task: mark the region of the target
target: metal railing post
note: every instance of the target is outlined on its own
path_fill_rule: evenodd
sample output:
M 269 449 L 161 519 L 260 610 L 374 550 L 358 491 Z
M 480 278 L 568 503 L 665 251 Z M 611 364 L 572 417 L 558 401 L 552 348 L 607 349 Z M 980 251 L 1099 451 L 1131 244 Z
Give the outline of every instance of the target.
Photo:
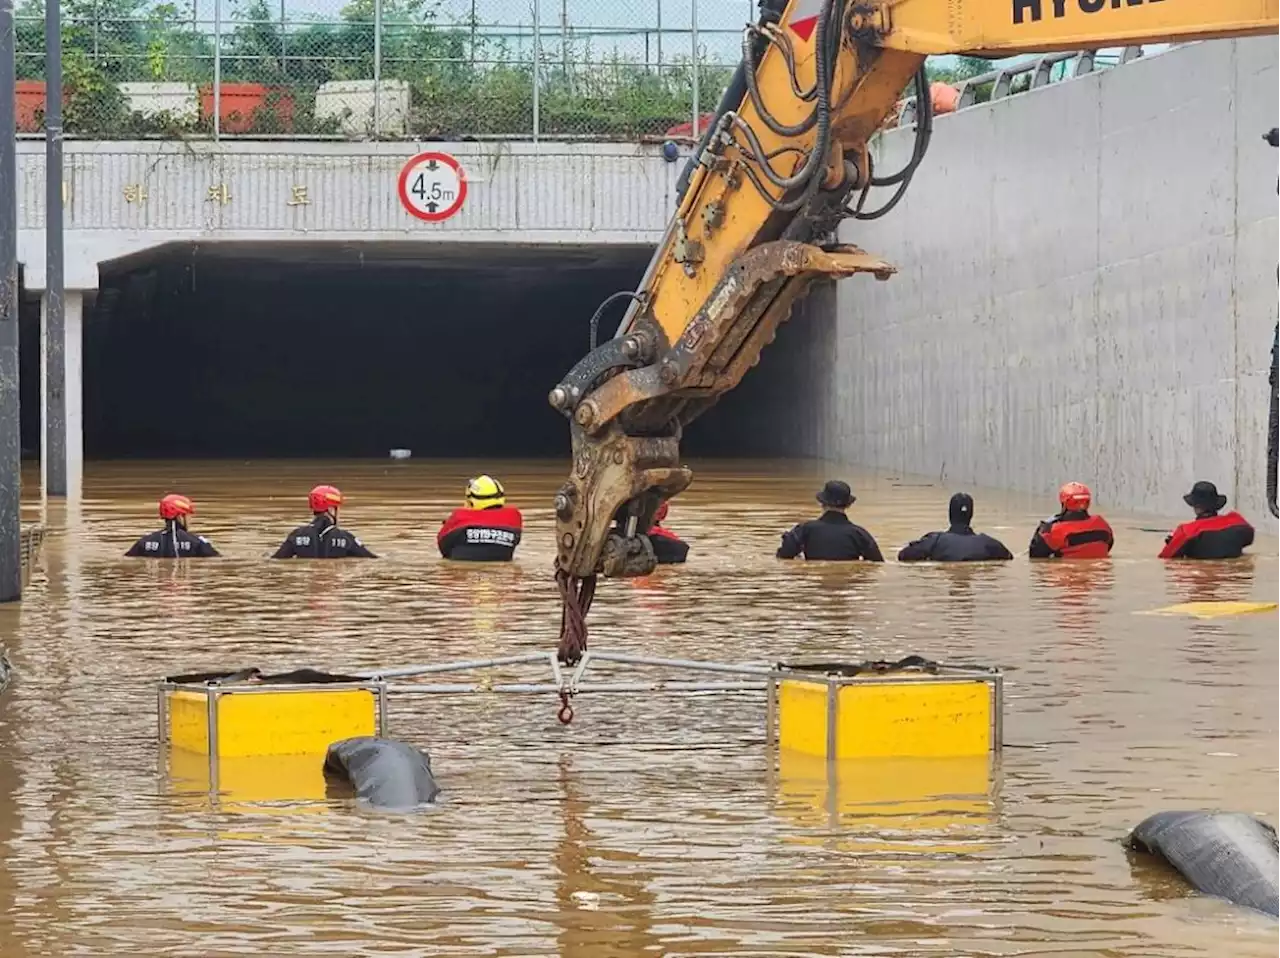
M 692 78 L 692 123 L 691 136 L 696 140 L 700 137 L 699 126 L 699 92 L 700 70 L 698 46 L 698 0 L 692 0 L 691 4 Z
M 659 78 L 661 75 L 661 71 L 663 60 L 663 36 L 662 13 L 662 0 L 657 0 L 656 12 L 656 54 Z
M 374 98 L 372 115 L 373 119 L 373 134 L 376 139 L 381 136 L 381 93 L 382 49 L 381 44 L 383 28 L 383 9 L 382 0 L 374 0 L 374 8 L 373 93 Z
M 539 0 L 533 0 L 533 53 L 532 76 L 532 139 L 535 144 L 539 141 L 540 127 L 540 70 L 541 48 L 540 19 L 540 7 Z
M 67 495 L 66 368 L 66 330 L 64 284 L 63 185 L 62 50 L 60 2 L 48 0 L 45 13 L 46 73 L 46 198 L 45 221 L 46 266 L 45 353 L 46 393 L 41 407 L 45 410 L 41 425 L 44 436 L 44 492 L 47 497 Z
M 568 48 L 569 28 L 567 5 L 568 0 L 561 0 L 560 24 L 562 68 L 566 84 L 569 82 L 569 52 Z
M 213 136 L 216 141 L 220 136 L 221 71 L 221 0 L 214 0 L 214 70 L 212 95 L 213 103 Z
M 14 0 L 0 0 L 0 421 L 5 425 L 0 431 L 0 603 L 20 599 L 22 592 L 20 494 L 19 381 L 17 220 L 16 99 Z

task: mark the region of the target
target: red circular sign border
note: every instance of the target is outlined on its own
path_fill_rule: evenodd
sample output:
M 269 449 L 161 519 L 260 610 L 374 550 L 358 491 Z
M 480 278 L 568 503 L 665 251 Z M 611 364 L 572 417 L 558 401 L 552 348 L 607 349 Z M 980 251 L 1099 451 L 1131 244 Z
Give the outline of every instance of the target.
M 418 153 L 407 161 L 399 174 L 397 190 L 402 207 L 414 217 L 427 222 L 440 222 L 450 218 L 459 212 L 467 196 L 467 179 L 463 168 L 457 159 L 447 154 L 434 151 Z M 410 171 L 420 163 L 432 157 L 451 167 L 456 172 L 459 182 L 459 195 L 454 204 L 445 210 L 434 214 L 418 210 L 407 198 L 407 182 Z

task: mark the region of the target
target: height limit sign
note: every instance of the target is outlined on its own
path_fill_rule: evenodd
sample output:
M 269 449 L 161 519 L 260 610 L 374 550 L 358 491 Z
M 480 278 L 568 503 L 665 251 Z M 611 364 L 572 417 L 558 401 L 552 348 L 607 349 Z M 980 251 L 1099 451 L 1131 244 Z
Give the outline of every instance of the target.
M 439 222 L 454 216 L 462 208 L 467 192 L 467 182 L 465 172 L 459 162 L 452 156 L 439 152 L 425 152 L 412 157 L 401 170 L 398 181 L 398 194 L 402 205 L 412 215 L 427 222 Z

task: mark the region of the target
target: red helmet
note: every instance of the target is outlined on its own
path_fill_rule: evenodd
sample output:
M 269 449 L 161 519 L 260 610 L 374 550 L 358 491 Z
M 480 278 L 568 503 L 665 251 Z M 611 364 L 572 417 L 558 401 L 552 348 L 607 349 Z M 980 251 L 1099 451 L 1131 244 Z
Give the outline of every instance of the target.
M 1059 500 L 1064 509 L 1071 511 L 1087 509 L 1091 501 L 1091 491 L 1085 484 L 1077 482 L 1068 482 L 1059 489 Z
M 655 525 L 661 523 L 666 517 L 668 513 L 668 502 L 663 501 L 659 506 L 655 513 L 653 521 Z
M 318 485 L 310 491 L 308 499 L 311 510 L 315 513 L 326 512 L 341 505 L 343 501 L 343 496 L 340 490 L 330 485 Z
M 161 518 L 165 520 L 171 520 L 190 515 L 194 512 L 193 504 L 189 498 L 179 494 L 167 494 L 159 501 L 159 513 Z

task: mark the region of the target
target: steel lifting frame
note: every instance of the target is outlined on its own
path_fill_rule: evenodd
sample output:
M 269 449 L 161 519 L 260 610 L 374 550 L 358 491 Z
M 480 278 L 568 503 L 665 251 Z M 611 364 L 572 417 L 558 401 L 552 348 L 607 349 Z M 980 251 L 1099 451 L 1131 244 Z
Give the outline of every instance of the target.
M 480 693 L 559 694 L 563 703 L 560 721 L 567 722 L 573 717 L 568 699 L 579 694 L 664 692 L 696 693 L 768 691 L 768 727 L 771 740 L 775 724 L 778 672 L 767 667 L 727 664 L 678 659 L 658 658 L 622 653 L 588 650 L 570 671 L 560 663 L 555 652 L 542 652 L 491 658 L 355 672 L 355 676 L 375 682 L 389 694 L 457 694 Z M 583 679 L 592 663 L 606 663 L 660 667 L 740 677 L 738 681 L 708 682 L 673 680 L 585 683 Z M 551 673 L 552 682 L 496 683 L 489 678 L 477 683 L 394 683 L 390 680 L 535 663 L 547 664 Z

